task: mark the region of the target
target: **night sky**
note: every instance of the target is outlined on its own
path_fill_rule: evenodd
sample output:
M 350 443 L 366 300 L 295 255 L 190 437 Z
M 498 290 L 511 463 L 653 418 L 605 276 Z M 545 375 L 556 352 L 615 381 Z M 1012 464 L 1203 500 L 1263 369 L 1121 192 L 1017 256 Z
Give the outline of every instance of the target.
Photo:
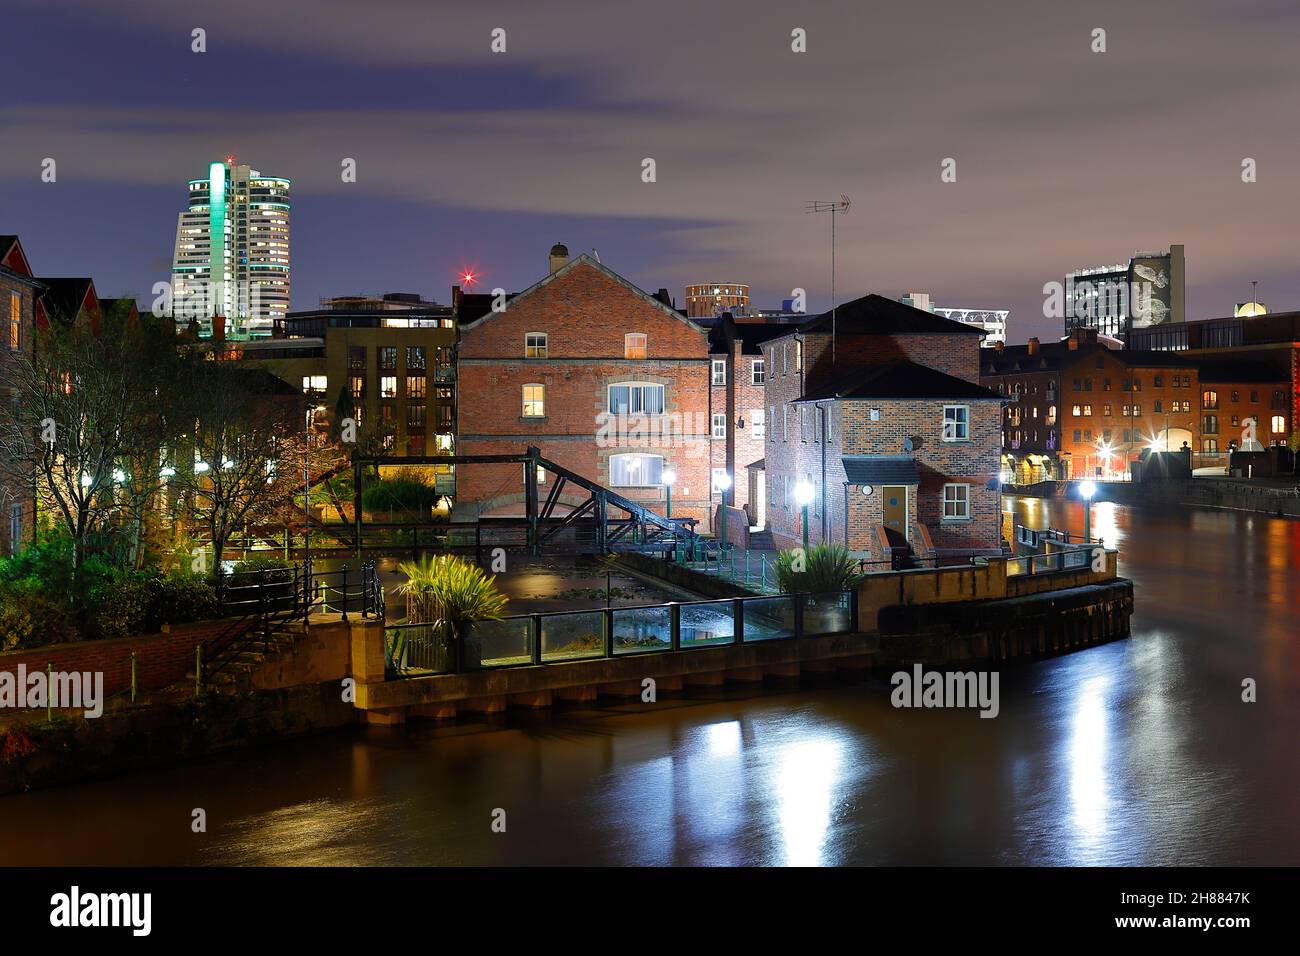
M 18 233 L 38 275 L 93 275 L 102 295 L 135 294 L 147 303 L 153 283 L 166 280 L 186 182 L 225 154 L 293 182 L 293 308 L 313 308 L 322 295 L 411 290 L 445 302 L 462 266 L 477 267 L 485 287 L 524 288 L 544 275 L 550 243 L 563 240 L 574 254 L 594 248 L 607 265 L 649 290 L 707 280 L 749 281 L 756 305 L 775 306 L 796 286 L 808 289 L 810 311 L 830 305 L 828 217 L 804 214 L 804 201 L 850 195 L 854 208 L 839 224 L 838 297 L 928 291 L 939 305 L 1012 309 L 1010 339 L 1059 334 L 1060 321 L 1042 318 L 1042 285 L 1075 267 L 1119 262 L 1135 251 L 1186 244 L 1189 319 L 1226 314 L 1260 281 L 1260 299 L 1275 310 L 1300 308 L 1296 233 L 1300 159 L 1300 3 L 1288 2 L 938 3 L 477 2 L 90 0 L 7 0 L 0 14 L 0 233 Z M 1242 158 L 1258 161 L 1258 183 L 1241 182 Z M 342 158 L 357 160 L 358 182 L 340 182 Z M 192 28 L 207 30 L 207 53 L 190 52 Z M 40 182 L 42 158 L 57 160 L 57 183 Z M 492 28 L 506 29 L 507 53 L 490 52 Z M 791 52 L 792 29 L 806 29 L 808 53 Z M 641 182 L 642 158 L 656 159 L 657 183 Z M 944 158 L 957 160 L 957 182 L 940 182 Z M 1095 27 L 1106 29 L 1107 53 L 1090 52 Z

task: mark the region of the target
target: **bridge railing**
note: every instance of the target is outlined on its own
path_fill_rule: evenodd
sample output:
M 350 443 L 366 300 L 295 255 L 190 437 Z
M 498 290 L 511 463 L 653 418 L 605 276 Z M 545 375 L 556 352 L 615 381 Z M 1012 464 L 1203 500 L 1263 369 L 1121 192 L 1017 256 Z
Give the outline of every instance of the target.
M 646 654 L 677 652 L 720 646 L 847 633 L 856 630 L 856 589 L 838 592 L 789 594 L 517 615 L 468 625 L 461 640 L 452 640 L 447 628 L 434 624 L 391 625 L 385 628 L 387 672 L 390 679 L 522 666 L 536 666 Z

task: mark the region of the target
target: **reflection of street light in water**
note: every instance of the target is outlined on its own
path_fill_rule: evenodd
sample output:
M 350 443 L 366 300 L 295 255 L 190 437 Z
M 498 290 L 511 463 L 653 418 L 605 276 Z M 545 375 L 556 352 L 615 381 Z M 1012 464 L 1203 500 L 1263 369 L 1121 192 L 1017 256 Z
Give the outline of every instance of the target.
M 1084 502 L 1084 539 L 1085 543 L 1091 542 L 1090 527 L 1091 500 L 1096 493 L 1097 487 L 1095 483 L 1091 480 L 1085 480 L 1079 484 L 1078 491 Z

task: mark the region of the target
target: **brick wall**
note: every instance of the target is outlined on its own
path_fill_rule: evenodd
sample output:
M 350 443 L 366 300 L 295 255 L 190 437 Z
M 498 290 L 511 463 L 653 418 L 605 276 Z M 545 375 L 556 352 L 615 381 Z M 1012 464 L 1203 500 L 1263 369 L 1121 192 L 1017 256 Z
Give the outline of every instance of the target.
M 615 454 L 637 452 L 662 456 L 678 475 L 673 491 L 673 516 L 694 516 L 706 524 L 712 507 L 708 476 L 714 451 L 708 432 L 715 401 L 709 382 L 710 367 L 706 332 L 662 308 L 592 264 L 579 260 L 525 297 L 513 301 L 506 310 L 463 329 L 458 356 L 458 454 L 521 454 L 529 444 L 539 446 L 544 457 L 610 488 L 609 457 Z M 486 513 L 522 513 L 522 465 L 460 465 L 457 478 L 457 500 L 487 505 Z M 664 386 L 664 415 L 629 419 L 626 424 L 645 426 L 643 431 L 603 426 L 601 416 L 608 414 L 609 385 L 630 380 Z M 524 384 L 544 385 L 544 416 L 524 418 L 522 400 Z M 621 495 L 656 505 L 664 501 L 663 487 L 614 487 Z M 647 335 L 647 359 L 624 359 L 624 335 L 632 331 Z M 543 331 L 547 336 L 547 358 L 525 358 L 525 334 Z
M 51 663 L 55 672 L 104 672 L 104 692 L 106 696 L 129 689 L 131 676 L 131 653 L 135 651 L 138 687 L 143 690 L 160 688 L 183 679 L 195 662 L 195 645 L 216 638 L 232 623 L 228 619 L 175 626 L 165 633 L 109 640 L 82 641 L 51 645 L 29 650 L 14 650 L 0 653 L 0 670 L 17 675 L 19 664 L 26 664 L 28 672 L 45 669 Z
M 22 359 L 22 354 L 31 354 L 35 324 L 34 316 L 35 292 L 32 286 L 0 272 L 0 383 L 11 383 L 16 377 L 16 366 Z M 34 518 L 34 508 L 31 485 L 13 481 L 12 466 L 0 467 L 0 555 L 9 555 L 31 540 Z M 11 349 L 11 309 L 15 294 L 18 302 L 20 327 L 18 349 Z M 21 508 L 19 535 L 21 540 L 17 549 L 11 539 L 13 511 L 15 504 Z M 0 386 L 0 398 L 9 401 L 8 390 Z

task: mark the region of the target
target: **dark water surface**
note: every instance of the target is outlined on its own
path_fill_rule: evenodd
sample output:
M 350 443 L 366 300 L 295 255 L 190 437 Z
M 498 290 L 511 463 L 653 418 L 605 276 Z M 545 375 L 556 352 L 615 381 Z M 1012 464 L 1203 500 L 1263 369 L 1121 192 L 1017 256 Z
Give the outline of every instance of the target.
M 0 798 L 0 864 L 511 864 L 544 863 L 695 864 L 1195 864 L 1300 864 L 1300 523 L 1230 512 L 1151 512 L 1098 503 L 1093 511 L 1093 533 L 1122 548 L 1121 571 L 1137 584 L 1137 606 L 1132 639 L 1001 673 L 1001 716 L 981 720 L 974 711 L 894 710 L 884 680 L 766 693 L 734 693 L 450 726 L 414 724 L 406 730 L 336 733 L 88 784 Z M 1007 499 L 1018 520 L 1031 526 L 1082 527 L 1079 504 Z M 1241 680 L 1257 680 L 1259 703 L 1241 703 Z M 208 833 L 191 833 L 191 809 L 207 811 Z M 496 808 L 506 811 L 506 833 L 490 829 Z

